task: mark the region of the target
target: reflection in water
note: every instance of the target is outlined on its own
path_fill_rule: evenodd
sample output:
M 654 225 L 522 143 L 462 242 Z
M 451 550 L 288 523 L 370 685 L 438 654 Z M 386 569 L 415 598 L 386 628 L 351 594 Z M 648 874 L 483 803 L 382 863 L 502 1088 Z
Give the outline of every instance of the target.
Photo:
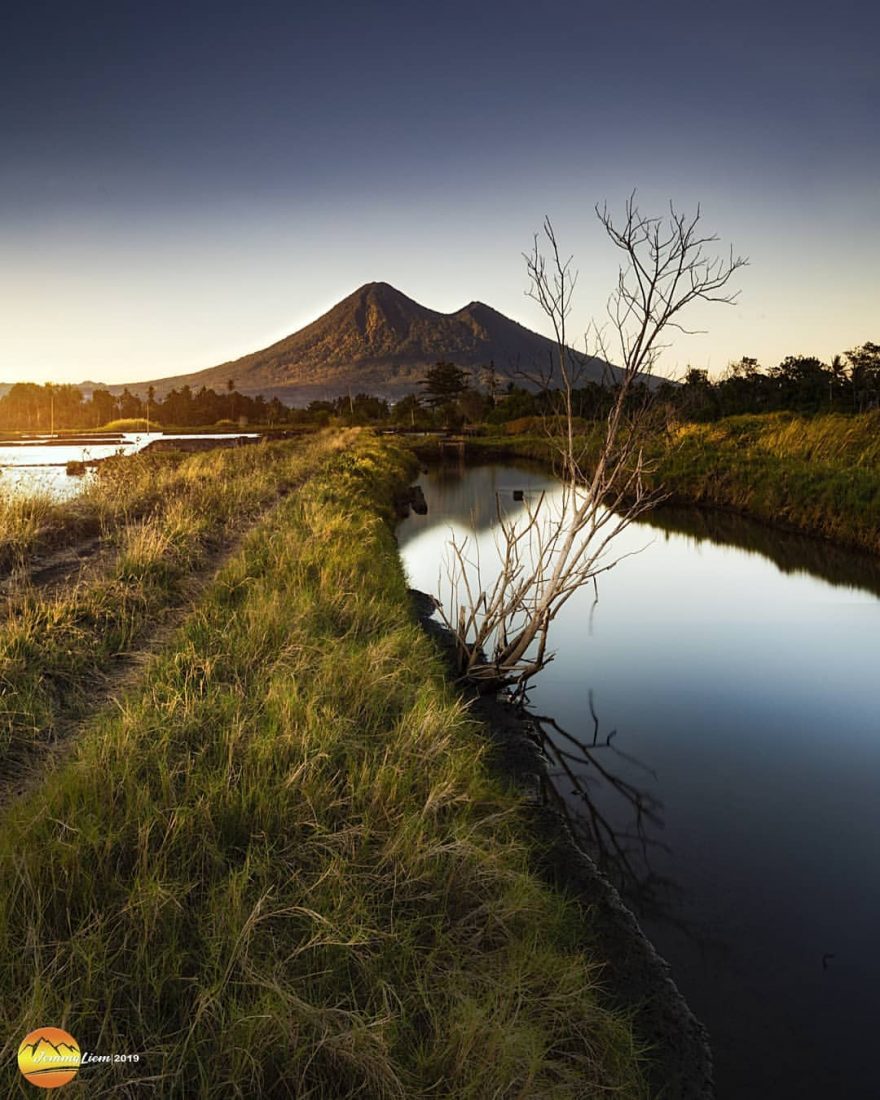
M 661 883 L 671 887 L 671 881 L 655 875 L 650 866 L 650 848 L 657 846 L 669 851 L 649 830 L 663 831 L 662 802 L 648 791 L 627 780 L 615 767 L 615 758 L 642 769 L 656 781 L 656 776 L 648 766 L 621 751 L 612 743 L 617 731 L 613 730 L 602 739 L 599 732 L 599 723 L 590 691 L 589 704 L 594 727 L 590 741 L 571 734 L 551 717 L 528 712 L 556 782 L 546 792 L 564 814 L 575 837 L 594 858 L 598 866 L 639 912 L 654 907 L 656 888 Z M 594 789 L 596 785 L 603 786 L 606 797 L 611 794 L 622 800 L 622 808 L 613 813 L 605 813 Z M 557 792 L 563 776 L 576 803 L 572 804 Z
M 835 586 L 858 587 L 880 596 L 880 559 L 875 555 L 843 548 L 822 539 L 779 530 L 734 513 L 702 508 L 665 505 L 644 516 L 645 523 L 668 533 L 684 534 L 698 542 L 706 541 L 719 545 L 736 547 L 769 559 L 785 574 L 804 573 L 821 579 Z
M 617 730 L 601 736 L 592 691 L 588 695 L 593 734 L 588 738 L 576 737 L 553 718 L 528 709 L 524 711 L 548 764 L 549 781 L 542 779 L 542 794 L 564 817 L 576 842 L 590 855 L 603 875 L 611 882 L 631 911 L 641 918 L 671 926 L 700 944 L 718 946 L 705 928 L 684 916 L 681 905 L 682 889 L 671 876 L 654 868 L 652 857 L 657 853 L 672 857 L 671 848 L 658 836 L 664 829 L 662 801 L 645 786 L 626 778 L 628 772 L 644 773 L 645 781 L 657 785 L 657 776 L 648 765 L 613 744 Z
M 873 1049 L 880 966 L 875 934 L 880 922 L 880 817 L 877 813 L 880 735 L 875 685 L 880 618 L 877 566 L 871 559 L 732 516 L 665 508 L 624 532 L 623 551 L 644 550 L 601 579 L 597 606 L 592 589 L 578 593 L 559 617 L 551 643 L 558 655 L 529 688 L 530 706 L 543 717 L 540 736 L 552 770 L 555 792 L 584 843 L 639 917 L 713 1041 L 719 1098 L 793 1100 L 877 1097 Z M 545 491 L 553 480 L 532 468 L 497 467 L 432 473 L 421 479 L 430 514 L 406 520 L 398 529 L 401 552 L 413 587 L 434 592 L 450 526 L 466 534 L 473 514 L 488 569 L 497 492 L 507 512 L 515 512 L 513 489 Z
M 514 503 L 514 493 L 521 491 L 528 497 L 556 488 L 558 483 L 537 465 L 524 464 L 515 468 L 490 465 L 466 468 L 463 463 L 446 462 L 432 469 L 430 477 L 432 487 L 443 493 L 443 521 L 446 526 L 455 525 L 472 533 L 480 534 L 490 531 L 497 522 L 499 504 L 509 509 Z

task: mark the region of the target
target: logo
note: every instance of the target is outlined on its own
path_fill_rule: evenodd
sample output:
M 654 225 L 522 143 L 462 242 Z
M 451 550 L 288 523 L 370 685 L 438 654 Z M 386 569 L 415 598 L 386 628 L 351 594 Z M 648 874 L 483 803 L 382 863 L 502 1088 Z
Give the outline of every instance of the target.
M 43 1088 L 55 1088 L 68 1083 L 76 1077 L 81 1063 L 81 1052 L 78 1042 L 66 1031 L 53 1027 L 43 1027 L 30 1032 L 24 1039 L 18 1048 L 18 1063 L 20 1071 L 31 1084 Z

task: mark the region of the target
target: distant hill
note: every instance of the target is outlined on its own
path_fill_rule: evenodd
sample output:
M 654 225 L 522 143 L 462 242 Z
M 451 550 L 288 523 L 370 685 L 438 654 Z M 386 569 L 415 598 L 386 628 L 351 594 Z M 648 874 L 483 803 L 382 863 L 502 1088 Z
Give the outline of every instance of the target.
M 311 324 L 265 349 L 223 364 L 194 373 L 129 384 L 130 391 L 143 393 L 151 383 L 159 396 L 185 384 L 223 390 L 232 378 L 239 393 L 280 397 L 285 403 L 303 405 L 314 399 L 331 398 L 349 393 L 366 392 L 394 399 L 416 390 L 428 367 L 440 360 L 450 360 L 462 367 L 477 368 L 493 361 L 502 382 L 523 382 L 517 371 L 548 367 L 556 350 L 555 343 L 513 321 L 483 303 L 473 302 L 453 314 L 445 314 L 423 307 L 387 283 L 367 283 Z M 617 369 L 600 360 L 592 360 L 583 375 L 595 382 L 617 374 Z M 110 386 L 115 393 L 123 387 Z

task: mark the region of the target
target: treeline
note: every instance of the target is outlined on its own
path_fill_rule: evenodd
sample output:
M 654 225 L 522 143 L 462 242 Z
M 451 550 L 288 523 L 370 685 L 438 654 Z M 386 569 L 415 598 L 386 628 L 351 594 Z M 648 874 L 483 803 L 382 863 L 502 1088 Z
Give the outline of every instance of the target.
M 95 429 L 119 419 L 148 419 L 153 423 L 183 427 L 207 426 L 223 421 L 269 425 L 287 421 L 292 411 L 276 398 L 268 401 L 261 395 L 254 397 L 245 396 L 231 387 L 222 393 L 203 387 L 194 392 L 188 385 L 172 390 L 161 400 L 150 386 L 144 399 L 126 389 L 118 396 L 99 386 L 87 397 L 79 387 L 67 384 L 51 384 L 15 383 L 0 400 L 0 429 L 8 431 L 41 432 L 63 429 Z
M 381 424 L 418 429 L 442 427 L 455 429 L 467 424 L 495 424 L 558 412 L 558 393 L 533 392 L 502 381 L 492 364 L 471 372 L 443 360 L 427 371 L 420 394 L 411 394 L 395 402 L 364 393 L 312 401 L 305 409 L 288 407 L 277 398 L 248 397 L 235 390 L 231 379 L 224 393 L 203 387 L 194 392 L 187 384 L 158 400 L 151 386 L 143 398 L 126 389 L 118 396 L 99 386 L 88 397 L 74 385 L 16 383 L 0 400 L 0 429 L 8 431 L 45 432 L 54 429 L 94 429 L 119 419 L 144 418 L 163 426 L 198 427 L 227 422 L 256 425 Z M 730 365 L 720 379 L 711 380 L 705 370 L 690 369 L 682 384 L 663 383 L 654 390 L 655 397 L 691 421 L 710 421 L 733 415 L 776 411 L 857 413 L 880 407 L 880 345 L 868 342 L 824 363 L 816 357 L 791 356 L 767 370 L 749 357 Z M 606 415 L 615 397 L 615 388 L 589 382 L 573 394 L 573 414 L 593 421 Z M 630 396 L 635 406 L 642 403 L 646 390 L 637 385 Z
M 828 365 L 816 357 L 789 356 L 776 366 L 765 369 L 754 359 L 745 358 L 729 366 L 719 379 L 712 381 L 705 370 L 689 369 L 682 384 L 663 382 L 653 391 L 656 399 L 689 421 L 711 421 L 734 415 L 783 411 L 805 414 L 824 413 L 861 413 L 880 407 L 880 345 L 868 342 L 833 358 Z M 497 400 L 489 401 L 486 394 L 483 418 L 488 423 L 499 423 L 558 411 L 558 396 L 553 393 L 533 393 L 517 387 L 509 387 Z M 595 420 L 606 415 L 613 402 L 615 388 L 589 383 L 573 392 L 573 412 L 582 419 Z M 638 384 L 631 394 L 632 405 L 637 408 L 644 399 L 645 390 Z
M 777 365 L 764 370 L 755 359 L 745 358 L 729 366 L 720 379 L 710 380 L 705 370 L 690 369 L 681 387 L 661 387 L 661 396 L 678 407 L 692 420 L 713 420 L 732 415 L 778 411 L 790 411 L 802 413 L 835 412 L 864 412 L 880 406 L 880 345 L 868 342 L 833 358 L 829 365 L 814 357 L 790 355 Z

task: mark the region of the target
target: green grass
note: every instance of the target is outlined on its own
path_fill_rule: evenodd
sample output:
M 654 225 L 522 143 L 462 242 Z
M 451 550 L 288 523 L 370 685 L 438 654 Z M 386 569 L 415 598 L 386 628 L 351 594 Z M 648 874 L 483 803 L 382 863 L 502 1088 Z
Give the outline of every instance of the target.
M 134 417 L 132 418 L 122 418 L 111 420 L 95 430 L 99 432 L 132 432 L 162 430 L 162 426 L 154 421 L 148 421 L 146 418 Z
M 489 776 L 485 741 L 447 684 L 432 646 L 411 618 L 392 529 L 391 494 L 411 469 L 401 451 L 361 434 L 259 524 L 135 691 L 94 723 L 67 764 L 7 812 L 0 823 L 0 1027 L 10 1091 L 17 1072 L 10 1060 L 21 1037 L 39 1023 L 63 1025 L 92 1051 L 141 1053 L 140 1066 L 84 1069 L 66 1092 L 74 1096 L 373 1098 L 511 1098 L 636 1097 L 645 1095 L 630 1029 L 602 1006 L 596 963 L 584 949 L 584 917 L 535 879 L 519 801 Z
M 676 497 L 734 508 L 770 522 L 779 523 L 876 552 L 880 547 L 880 415 L 872 413 L 859 416 L 826 415 L 809 418 L 786 414 L 734 417 L 711 424 L 688 424 L 680 427 L 660 454 L 657 477 Z

